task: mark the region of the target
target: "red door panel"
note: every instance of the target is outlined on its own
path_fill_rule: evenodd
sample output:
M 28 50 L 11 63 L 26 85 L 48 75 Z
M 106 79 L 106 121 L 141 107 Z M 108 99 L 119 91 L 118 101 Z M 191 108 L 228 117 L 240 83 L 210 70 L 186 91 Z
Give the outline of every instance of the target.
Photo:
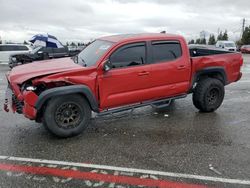
M 189 87 L 190 71 L 191 73 L 190 66 L 185 65 L 187 64 L 187 63 L 181 59 L 180 59 L 173 61 L 169 62 L 165 62 L 154 64 L 152 66 L 152 74 L 151 78 L 152 88 L 154 88 L 155 92 L 155 98 L 161 98 L 174 95 L 177 94 L 186 93 Z
M 151 65 L 142 65 L 140 66 L 134 66 L 122 68 L 115 69 L 111 69 L 111 70 L 98 77 L 100 96 L 100 106 L 102 109 L 115 107 L 119 106 L 138 102 L 146 100 L 153 96 L 147 95 L 147 91 L 150 87 L 149 81 L 151 74 Z
M 152 83 L 151 87 L 155 92 L 155 98 L 163 98 L 176 95 L 179 95 L 183 93 L 186 93 L 189 88 L 190 80 L 191 68 L 190 59 L 189 61 L 188 51 L 183 51 L 186 49 L 181 47 L 181 44 L 179 41 L 155 41 L 151 43 L 152 63 L 152 74 L 150 82 Z M 182 44 L 183 46 L 187 44 Z

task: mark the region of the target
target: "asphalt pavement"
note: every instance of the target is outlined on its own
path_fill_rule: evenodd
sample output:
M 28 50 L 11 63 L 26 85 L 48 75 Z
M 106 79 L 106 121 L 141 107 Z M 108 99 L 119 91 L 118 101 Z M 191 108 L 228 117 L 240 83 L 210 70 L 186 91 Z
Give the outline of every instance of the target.
M 117 187 L 137 187 L 142 184 L 151 187 L 155 183 L 163 183 L 158 187 L 199 186 L 226 187 L 250 187 L 250 55 L 244 55 L 243 77 L 240 81 L 226 86 L 226 92 L 224 101 L 221 107 L 214 113 L 200 113 L 192 104 L 191 95 L 184 99 L 176 100 L 168 110 L 159 113 L 149 106 L 137 109 L 131 113 L 127 112 L 114 115 L 93 118 L 89 127 L 85 132 L 76 137 L 65 139 L 58 139 L 47 132 L 42 125 L 29 120 L 21 115 L 3 112 L 3 107 L 6 85 L 5 73 L 9 70 L 7 66 L 0 66 L 0 188 L 5 187 Z M 92 178 L 92 174 L 99 175 Z

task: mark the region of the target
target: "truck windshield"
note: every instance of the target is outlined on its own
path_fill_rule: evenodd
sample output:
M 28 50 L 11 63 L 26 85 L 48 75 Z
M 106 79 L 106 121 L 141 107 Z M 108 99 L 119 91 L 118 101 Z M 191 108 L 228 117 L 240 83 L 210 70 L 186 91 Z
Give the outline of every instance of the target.
M 225 47 L 235 47 L 235 44 L 233 43 L 225 43 Z
M 78 59 L 78 64 L 82 64 L 83 66 L 87 66 L 87 67 L 95 65 L 98 60 L 113 44 L 112 42 L 100 40 L 96 40 L 85 48 L 80 54 L 79 52 Z

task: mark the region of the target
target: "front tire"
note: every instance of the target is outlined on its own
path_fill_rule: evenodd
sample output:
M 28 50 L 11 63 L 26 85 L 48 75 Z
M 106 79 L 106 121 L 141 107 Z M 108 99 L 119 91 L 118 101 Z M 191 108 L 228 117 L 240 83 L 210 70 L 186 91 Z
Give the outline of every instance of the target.
M 89 105 L 85 98 L 79 95 L 66 95 L 64 96 L 56 97 L 51 99 L 48 103 L 45 109 L 43 120 L 44 125 L 46 128 L 48 130 L 53 134 L 59 137 L 65 138 L 75 136 L 83 132 L 87 127 L 89 123 L 91 116 L 91 110 Z
M 223 83 L 219 80 L 214 78 L 207 78 L 198 82 L 197 85 L 194 90 L 193 95 L 193 102 L 194 106 L 202 112 L 212 112 L 219 108 L 223 101 L 225 92 Z

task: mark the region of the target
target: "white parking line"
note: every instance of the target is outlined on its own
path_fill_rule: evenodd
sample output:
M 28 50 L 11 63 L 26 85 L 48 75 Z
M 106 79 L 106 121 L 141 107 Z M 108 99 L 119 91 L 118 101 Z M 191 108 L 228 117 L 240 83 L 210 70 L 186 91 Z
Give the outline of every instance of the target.
M 128 172 L 146 174 L 156 175 L 170 177 L 178 178 L 193 179 L 206 181 L 219 182 L 233 184 L 235 184 L 250 185 L 250 180 L 233 179 L 216 177 L 208 176 L 196 175 L 180 173 L 166 172 L 161 171 L 149 170 L 130 168 L 121 167 L 102 165 L 93 164 L 79 163 L 62 161 L 50 160 L 41 159 L 25 158 L 9 156 L 0 156 L 0 159 L 3 160 L 14 161 L 27 162 L 36 163 L 53 164 L 70 166 L 79 167 L 89 168 L 100 169 L 116 171 Z

